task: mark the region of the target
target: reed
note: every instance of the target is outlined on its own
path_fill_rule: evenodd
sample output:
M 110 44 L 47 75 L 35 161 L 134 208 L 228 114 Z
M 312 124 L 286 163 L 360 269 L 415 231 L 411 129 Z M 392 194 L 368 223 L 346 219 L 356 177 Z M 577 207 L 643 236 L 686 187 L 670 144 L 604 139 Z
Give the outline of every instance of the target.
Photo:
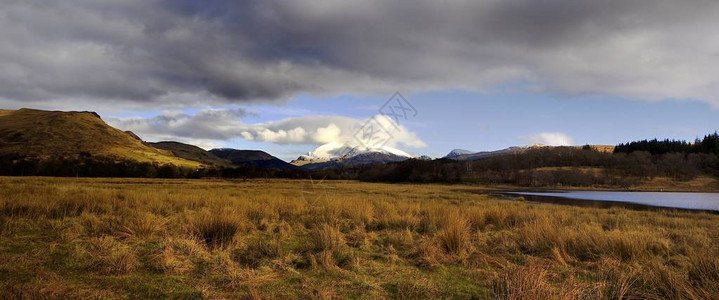
M 302 191 L 310 183 L 299 180 L 251 180 L 247 181 L 43 178 L 0 178 L 0 298 L 339 298 L 618 299 L 706 299 L 719 293 L 719 215 L 676 211 L 642 211 L 572 207 L 500 200 L 475 191 L 486 187 L 451 185 L 398 185 L 349 182 L 323 182 L 327 191 Z

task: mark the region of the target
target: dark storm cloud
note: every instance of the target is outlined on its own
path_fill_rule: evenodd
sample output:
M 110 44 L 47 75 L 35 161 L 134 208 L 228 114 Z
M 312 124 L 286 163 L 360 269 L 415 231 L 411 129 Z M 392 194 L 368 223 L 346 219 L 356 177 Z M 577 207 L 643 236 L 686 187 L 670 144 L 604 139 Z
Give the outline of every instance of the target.
M 155 105 L 186 99 L 188 94 L 212 101 L 277 100 L 300 93 L 326 94 L 407 91 L 455 88 L 477 90 L 503 83 L 521 81 L 552 92 L 579 93 L 600 93 L 638 99 L 692 98 L 717 104 L 719 65 L 719 4 L 715 1 L 670 1 L 662 0 L 604 1 L 501 0 L 485 1 L 412 1 L 266 0 L 262 1 L 116 0 L 101 1 L 81 0 L 53 1 L 31 0 L 5 0 L 0 9 L 0 99 L 7 101 L 39 101 L 73 99 L 146 102 Z

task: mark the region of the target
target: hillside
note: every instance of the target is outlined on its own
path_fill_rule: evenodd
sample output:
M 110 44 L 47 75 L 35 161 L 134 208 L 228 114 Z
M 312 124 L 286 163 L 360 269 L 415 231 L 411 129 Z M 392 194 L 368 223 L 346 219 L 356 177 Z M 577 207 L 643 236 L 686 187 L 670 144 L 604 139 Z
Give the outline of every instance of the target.
M 609 153 L 613 153 L 615 149 L 615 146 L 611 145 L 586 145 L 582 146 L 573 146 L 574 148 L 581 149 L 586 149 L 595 151 L 600 152 Z
M 229 167 L 233 164 L 228 160 L 222 159 L 207 151 L 199 147 L 193 145 L 170 141 L 164 141 L 160 142 L 148 142 L 146 144 L 159 149 L 170 151 L 176 156 L 185 159 L 201 163 L 205 165 L 220 166 Z
M 456 149 L 447 154 L 444 158 L 461 161 L 473 161 L 486 158 L 504 155 L 515 154 L 520 154 L 532 149 L 545 148 L 552 148 L 558 146 L 550 146 L 539 144 L 523 146 L 515 146 L 499 150 L 489 151 L 473 152 L 461 149 Z M 583 146 L 559 146 L 562 147 L 568 147 L 579 150 L 583 149 L 597 151 L 595 152 L 612 153 L 614 150 L 614 146 L 608 145 L 587 145 Z
M 504 149 L 492 151 L 485 151 L 473 153 L 459 154 L 453 155 L 452 151 L 451 153 L 444 157 L 455 160 L 464 161 L 472 161 L 496 156 L 512 154 L 517 154 L 522 153 L 530 149 L 534 149 L 548 146 L 537 144 L 538 145 L 520 146 L 515 146 Z
M 213 149 L 208 152 L 218 157 L 229 161 L 236 166 L 251 167 L 256 167 L 264 169 L 289 170 L 297 169 L 298 168 L 263 151 L 255 150 L 220 149 Z
M 167 164 L 186 167 L 199 167 L 200 163 L 176 157 L 169 151 L 154 148 L 146 145 L 134 135 L 114 128 L 106 124 L 95 112 L 67 112 L 24 109 L 17 110 L 0 110 L 0 156 L 13 156 L 26 157 L 43 160 L 52 159 L 72 159 L 92 157 L 101 157 L 113 159 L 119 161 L 128 161 Z

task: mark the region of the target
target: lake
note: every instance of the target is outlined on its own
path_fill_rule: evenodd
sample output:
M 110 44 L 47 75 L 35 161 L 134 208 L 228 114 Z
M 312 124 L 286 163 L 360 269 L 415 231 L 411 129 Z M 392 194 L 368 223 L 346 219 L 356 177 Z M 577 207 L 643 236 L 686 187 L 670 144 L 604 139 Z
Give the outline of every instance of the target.
M 499 194 L 514 196 L 521 196 L 527 201 L 584 206 L 601 207 L 611 207 L 620 206 L 638 209 L 656 207 L 712 211 L 719 212 L 719 193 L 679 192 L 623 192 L 601 191 L 563 191 L 559 192 L 502 192 Z

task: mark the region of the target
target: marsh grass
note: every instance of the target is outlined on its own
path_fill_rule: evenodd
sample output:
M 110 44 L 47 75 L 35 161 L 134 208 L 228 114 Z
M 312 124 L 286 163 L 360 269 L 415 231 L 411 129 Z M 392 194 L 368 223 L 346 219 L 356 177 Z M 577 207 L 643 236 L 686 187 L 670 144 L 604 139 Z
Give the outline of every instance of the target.
M 641 211 L 569 207 L 498 200 L 482 194 L 462 192 L 479 187 L 439 185 L 395 185 L 348 182 L 326 182 L 327 192 L 315 194 L 302 193 L 303 181 L 268 180 L 232 181 L 209 180 L 79 179 L 42 178 L 0 178 L 0 298 L 402 298 L 593 299 L 711 299 L 719 293 L 719 215 L 674 211 Z
M 192 223 L 192 231 L 195 236 L 206 244 L 210 248 L 224 247 L 233 242 L 236 235 L 241 230 L 241 225 L 236 216 L 231 215 L 227 213 L 213 214 L 208 214 L 197 215 Z
M 471 241 L 470 223 L 467 219 L 456 211 L 452 211 L 451 213 L 446 214 L 443 229 L 436 235 L 442 248 L 447 252 L 451 254 L 460 255 L 469 252 L 472 246 Z
M 109 236 L 97 238 L 92 238 L 88 240 L 86 251 L 87 251 L 92 262 L 92 269 L 99 271 L 103 274 L 112 275 L 122 275 L 134 271 L 137 266 L 137 260 L 135 252 L 128 246 Z M 84 259 L 82 256 L 78 259 Z
M 279 259 L 284 256 L 284 251 L 279 240 L 266 238 L 254 238 L 246 242 L 246 247 L 237 248 L 232 253 L 233 259 L 246 267 L 255 268 L 259 267 L 268 260 Z
M 337 229 L 327 224 L 323 224 L 318 226 L 313 230 L 312 230 L 310 238 L 312 250 L 317 251 L 329 251 L 338 249 L 345 244 L 344 238 L 342 233 Z
M 548 271 L 545 267 L 537 265 L 532 265 L 525 267 L 516 267 L 506 271 L 496 278 L 492 285 L 492 291 L 495 297 L 503 299 L 522 300 L 547 299 L 557 299 L 564 298 L 548 281 Z

